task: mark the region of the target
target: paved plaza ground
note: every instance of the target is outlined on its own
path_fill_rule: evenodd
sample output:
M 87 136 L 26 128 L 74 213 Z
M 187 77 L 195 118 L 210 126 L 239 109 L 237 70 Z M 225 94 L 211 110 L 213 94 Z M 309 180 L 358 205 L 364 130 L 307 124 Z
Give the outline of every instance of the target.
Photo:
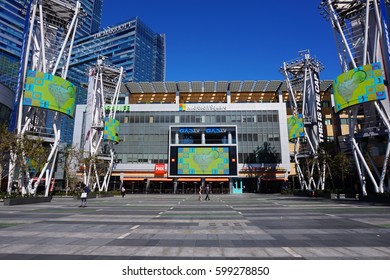
M 70 198 L 54 197 L 50 203 L 9 206 L 0 206 L 0 259 L 17 260 L 44 259 L 110 259 L 133 260 L 152 259 L 180 259 L 184 260 L 199 259 L 267 259 L 271 260 L 286 259 L 318 259 L 322 260 L 353 259 L 390 259 L 390 207 L 385 205 L 377 205 L 355 201 L 259 194 L 244 194 L 242 195 L 211 195 L 211 201 L 198 201 L 196 195 L 127 195 L 123 198 L 119 196 L 104 198 L 89 199 L 87 208 L 79 208 L 80 201 Z

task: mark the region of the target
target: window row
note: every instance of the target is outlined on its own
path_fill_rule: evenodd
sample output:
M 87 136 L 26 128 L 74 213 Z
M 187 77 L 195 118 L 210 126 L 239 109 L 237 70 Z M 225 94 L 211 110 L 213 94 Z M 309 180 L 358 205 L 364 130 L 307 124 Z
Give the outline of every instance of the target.
M 254 112 L 243 112 L 239 111 L 223 112 L 223 114 L 210 114 L 206 112 L 203 112 L 202 115 L 198 114 L 185 113 L 178 115 L 165 114 L 161 113 L 157 115 L 143 114 L 122 114 L 118 116 L 119 123 L 134 123 L 132 124 L 154 123 L 206 123 L 252 123 L 256 122 L 261 123 L 278 123 L 279 119 L 278 112 L 274 110 L 270 111 Z

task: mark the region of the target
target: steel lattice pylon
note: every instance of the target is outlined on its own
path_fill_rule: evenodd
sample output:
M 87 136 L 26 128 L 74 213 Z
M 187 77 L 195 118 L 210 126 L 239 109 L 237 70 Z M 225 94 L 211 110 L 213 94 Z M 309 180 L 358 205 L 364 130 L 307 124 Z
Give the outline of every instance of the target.
M 353 69 L 358 71 L 364 66 L 369 64 L 378 63 L 383 67 L 383 79 L 389 81 L 390 75 L 390 63 L 389 59 L 390 47 L 388 25 L 386 10 L 388 6 L 388 1 L 382 0 L 325 0 L 320 3 L 321 14 L 331 22 L 335 37 L 341 67 L 344 74 Z M 375 193 L 382 193 L 387 189 L 385 181 L 390 150 L 390 108 L 388 94 L 388 86 L 385 81 L 384 86 L 385 99 L 377 100 L 368 102 L 364 100 L 360 103 L 350 106 L 343 111 L 348 114 L 349 130 L 349 135 L 346 140 L 350 145 L 355 162 L 361 185 L 363 195 L 367 195 L 366 184 L 366 176 L 370 177 Z M 358 83 L 352 77 L 349 81 L 349 94 L 352 94 Z M 375 155 L 374 148 L 383 151 Z
M 309 51 L 302 51 L 299 58 L 285 63 L 279 70 L 285 77 L 288 89 L 290 102 L 293 114 L 294 122 L 299 118 L 303 129 L 302 134 L 294 136 L 289 140 L 294 142 L 294 158 L 297 173 L 300 183 L 302 189 L 324 189 L 325 181 L 325 164 L 319 162 L 318 157 L 320 143 L 324 141 L 324 131 L 321 102 L 319 72 L 323 70 L 322 64 L 317 60 L 310 57 Z
M 86 120 L 85 128 L 86 126 L 87 135 L 84 147 L 85 154 L 89 157 L 89 162 L 84 171 L 84 183 L 89 186 L 94 190 L 97 188 L 101 191 L 107 191 L 111 173 L 115 163 L 115 155 L 113 145 L 119 141 L 117 131 L 120 123 L 115 120 L 116 111 L 123 74 L 123 67 L 118 69 L 104 65 L 104 58 L 98 58 L 96 66 L 90 70 L 89 78 Z M 104 166 L 104 174 L 100 174 L 97 162 L 98 160 L 102 161 Z M 110 135 L 109 130 L 110 123 L 117 123 L 112 127 L 115 131 L 111 131 L 116 135 Z
M 67 101 L 64 93 L 72 95 L 74 90 L 64 87 L 72 85 L 66 81 L 67 73 L 77 26 L 82 12 L 80 3 L 78 1 L 72 4 L 68 1 L 52 0 L 39 1 L 33 0 L 29 4 L 27 10 L 23 45 L 14 110 L 11 122 L 10 129 L 16 132 L 20 138 L 24 135 L 32 139 L 42 139 L 45 144 L 50 147 L 50 152 L 43 169 L 38 171 L 39 176 L 34 179 L 29 172 L 17 172 L 18 168 L 13 164 L 14 160 L 10 162 L 10 167 L 8 189 L 10 193 L 16 176 L 19 187 L 23 193 L 34 194 L 41 180 L 45 179 L 45 195 L 48 195 L 56 161 L 61 134 L 60 121 L 62 115 L 63 103 Z M 33 88 L 34 82 L 36 86 L 46 87 L 40 92 Z M 72 117 L 72 106 L 68 106 L 70 111 L 66 114 Z M 45 100 L 50 95 L 52 102 Z M 31 92 L 31 99 L 26 93 Z M 58 80 L 65 84 L 57 84 Z M 41 101 L 36 100 L 41 97 Z M 57 109 L 53 109 L 55 105 Z

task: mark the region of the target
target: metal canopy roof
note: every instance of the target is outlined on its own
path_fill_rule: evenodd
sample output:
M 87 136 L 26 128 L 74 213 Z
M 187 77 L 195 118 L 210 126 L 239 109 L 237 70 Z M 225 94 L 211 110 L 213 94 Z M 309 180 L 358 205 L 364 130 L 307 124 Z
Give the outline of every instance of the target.
M 288 94 L 287 86 L 285 82 L 278 80 L 259 80 L 257 81 L 201 81 L 159 82 L 129 82 L 122 85 L 122 93 L 127 93 L 130 97 L 130 104 L 141 103 L 174 103 L 177 93 L 180 97 L 180 102 L 195 103 L 226 102 L 229 91 L 231 95 L 231 102 L 277 102 L 279 90 L 282 92 L 283 100 L 287 102 Z M 327 80 L 321 82 L 321 91 L 327 91 L 332 85 L 332 81 Z

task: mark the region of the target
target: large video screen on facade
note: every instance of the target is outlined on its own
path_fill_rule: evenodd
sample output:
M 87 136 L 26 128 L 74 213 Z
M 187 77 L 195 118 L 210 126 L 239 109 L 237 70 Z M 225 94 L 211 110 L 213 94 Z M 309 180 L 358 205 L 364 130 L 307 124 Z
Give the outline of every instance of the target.
M 338 76 L 334 82 L 333 88 L 334 88 L 335 111 L 336 113 L 348 107 L 359 104 L 371 101 L 381 100 L 386 98 L 386 94 L 384 86 L 383 72 L 381 63 L 377 62 L 372 64 L 365 65 L 351 70 Z
M 175 146 L 171 147 L 170 160 L 170 168 L 169 170 L 170 176 L 237 176 L 237 166 L 236 147 L 232 146 L 226 147 L 217 147 L 213 146 L 207 147 L 179 147 Z
M 27 76 L 23 101 L 23 105 L 28 106 L 44 108 L 63 113 L 72 118 L 74 117 L 75 103 L 75 97 L 76 87 L 70 82 L 60 77 L 46 73 L 30 70 L 29 69 Z

